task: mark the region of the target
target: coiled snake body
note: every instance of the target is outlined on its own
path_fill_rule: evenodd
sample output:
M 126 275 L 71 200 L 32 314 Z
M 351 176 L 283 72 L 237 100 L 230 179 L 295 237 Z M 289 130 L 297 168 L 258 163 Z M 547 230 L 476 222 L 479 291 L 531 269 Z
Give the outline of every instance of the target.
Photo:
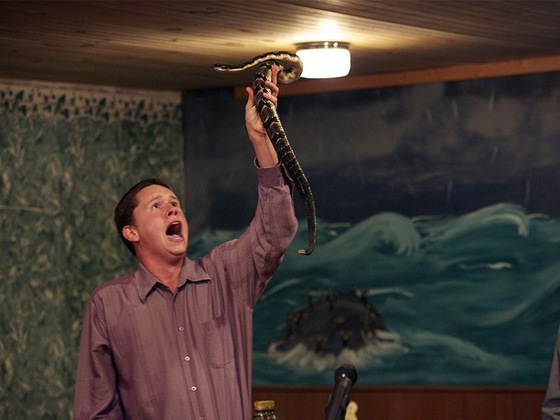
M 299 78 L 303 69 L 302 63 L 297 55 L 287 52 L 272 52 L 258 56 L 247 62 L 239 65 L 217 64 L 212 66 L 214 70 L 226 72 L 241 71 L 258 66 L 253 81 L 253 90 L 257 109 L 266 131 L 280 160 L 293 180 L 303 202 L 308 226 L 308 249 L 297 250 L 299 254 L 310 255 L 314 250 L 316 242 L 316 213 L 315 204 L 310 184 L 289 142 L 273 103 L 262 96 L 265 92 L 270 93 L 270 89 L 266 87 L 265 81 L 271 80 L 272 67 L 275 63 L 278 68 L 278 81 L 285 84 L 294 82 Z

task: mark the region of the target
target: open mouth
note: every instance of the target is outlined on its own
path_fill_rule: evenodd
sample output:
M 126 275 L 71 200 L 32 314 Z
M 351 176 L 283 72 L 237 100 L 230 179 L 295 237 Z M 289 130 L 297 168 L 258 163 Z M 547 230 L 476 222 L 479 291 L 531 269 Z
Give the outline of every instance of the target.
M 182 227 L 181 222 L 178 221 L 171 223 L 166 230 L 166 235 L 172 238 L 182 238 Z

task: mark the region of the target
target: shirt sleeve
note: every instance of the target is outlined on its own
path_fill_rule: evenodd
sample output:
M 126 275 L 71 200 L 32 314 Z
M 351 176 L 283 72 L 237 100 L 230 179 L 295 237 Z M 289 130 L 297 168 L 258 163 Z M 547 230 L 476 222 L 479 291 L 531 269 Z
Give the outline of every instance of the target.
M 542 420 L 560 420 L 560 367 L 559 363 L 560 357 L 560 328 L 559 330 L 558 337 L 556 343 L 549 379 L 547 390 L 542 407 Z
M 73 420 L 104 419 L 122 419 L 123 415 L 119 396 L 116 384 L 116 371 L 106 332 L 106 325 L 102 310 L 96 305 L 94 296 L 86 305 L 81 336 L 73 411 Z
M 247 299 L 250 306 L 254 306 L 257 300 L 281 262 L 297 231 L 297 221 L 294 210 L 291 181 L 284 172 L 282 166 L 268 168 L 257 168 L 258 184 L 258 200 L 255 215 L 248 228 L 238 239 L 225 244 L 220 251 L 222 258 L 223 265 L 234 289 L 245 291 L 239 294 Z

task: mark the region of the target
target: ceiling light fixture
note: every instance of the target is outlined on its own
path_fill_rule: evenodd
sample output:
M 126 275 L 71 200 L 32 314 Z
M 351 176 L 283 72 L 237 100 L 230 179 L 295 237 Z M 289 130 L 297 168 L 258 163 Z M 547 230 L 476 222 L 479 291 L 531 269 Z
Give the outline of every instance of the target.
M 296 45 L 297 49 L 296 53 L 303 62 L 303 72 L 301 77 L 310 78 L 333 78 L 346 76 L 349 72 L 351 65 L 351 58 L 349 48 L 349 43 L 328 41 L 315 42 L 301 43 Z

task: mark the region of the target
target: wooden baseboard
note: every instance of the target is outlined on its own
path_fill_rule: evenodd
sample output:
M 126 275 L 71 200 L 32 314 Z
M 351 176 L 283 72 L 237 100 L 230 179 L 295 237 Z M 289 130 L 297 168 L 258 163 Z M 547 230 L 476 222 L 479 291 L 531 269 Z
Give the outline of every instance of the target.
M 357 416 L 359 420 L 520 420 L 541 420 L 540 408 L 547 388 L 543 386 L 411 386 L 406 386 L 357 386 L 351 389 L 350 399 L 358 404 Z M 322 419 L 327 401 L 332 389 L 331 387 L 273 386 L 259 386 L 253 388 L 253 400 L 272 399 L 276 401 L 278 417 L 283 420 Z

